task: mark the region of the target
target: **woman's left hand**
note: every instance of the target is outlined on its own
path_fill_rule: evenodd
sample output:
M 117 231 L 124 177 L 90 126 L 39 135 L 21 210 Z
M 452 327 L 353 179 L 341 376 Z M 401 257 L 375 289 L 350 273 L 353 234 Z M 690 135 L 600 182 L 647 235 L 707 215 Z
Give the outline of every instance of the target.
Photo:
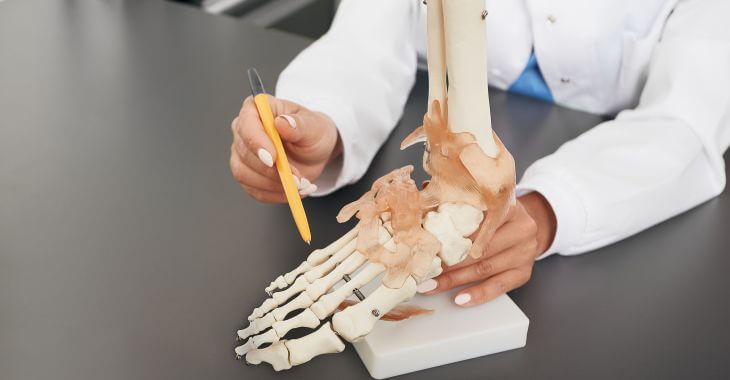
M 451 267 L 445 267 L 443 273 L 434 279 L 424 281 L 418 288 L 419 293 L 436 294 L 462 285 L 473 284 L 459 292 L 454 299 L 455 304 L 462 306 L 476 306 L 523 285 L 530 279 L 535 259 L 549 247 L 553 240 L 556 228 L 555 216 L 549 204 L 541 194 L 533 192 L 517 199 L 505 222 L 496 232 L 484 254 L 478 259 L 468 258 L 462 262 Z

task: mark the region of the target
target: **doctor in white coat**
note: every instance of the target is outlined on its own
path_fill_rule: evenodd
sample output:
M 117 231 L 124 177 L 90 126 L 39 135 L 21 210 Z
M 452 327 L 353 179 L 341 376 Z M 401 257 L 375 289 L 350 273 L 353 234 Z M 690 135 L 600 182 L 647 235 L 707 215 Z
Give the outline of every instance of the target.
M 528 282 L 535 259 L 554 254 L 575 255 L 596 249 L 629 236 L 711 199 L 723 191 L 726 181 L 722 154 L 730 143 L 730 0 L 550 0 L 487 0 L 489 80 L 491 86 L 528 95 L 574 109 L 614 116 L 530 166 L 518 184 L 518 203 L 508 221 L 499 229 L 485 255 L 478 261 L 468 261 L 423 284 L 418 291 L 430 294 L 471 283 L 454 298 L 456 303 L 467 307 L 479 304 Z M 275 122 L 285 144 L 303 195 L 325 195 L 360 178 L 400 117 L 418 68 L 425 58 L 425 6 L 418 0 L 343 0 L 329 32 L 297 56 L 280 76 L 272 106 L 277 117 Z M 232 174 L 253 198 L 269 202 L 285 201 L 273 163 L 275 151 L 264 133 L 251 100 L 247 98 L 232 125 L 234 134 L 231 159 Z

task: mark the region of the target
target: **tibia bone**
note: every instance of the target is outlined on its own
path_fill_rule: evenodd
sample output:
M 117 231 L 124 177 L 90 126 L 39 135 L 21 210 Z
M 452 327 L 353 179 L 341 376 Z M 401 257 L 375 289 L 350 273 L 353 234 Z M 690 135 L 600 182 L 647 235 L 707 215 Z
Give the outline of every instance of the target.
M 496 158 L 499 151 L 492 132 L 489 103 L 487 73 L 487 41 L 485 20 L 481 17 L 485 4 L 484 0 L 443 1 L 444 32 L 448 79 L 448 116 L 449 128 L 453 133 L 466 132 L 472 133 L 483 153 L 492 158 Z
M 309 307 L 314 301 L 308 296 L 306 292 L 302 292 L 295 298 L 286 304 L 274 309 L 271 313 L 276 321 L 281 321 L 285 319 L 287 314 L 293 311 Z
M 290 340 L 286 341 L 285 344 L 289 352 L 289 361 L 291 365 L 299 365 L 307 362 L 316 356 L 323 354 L 342 352 L 345 347 L 344 343 L 340 340 L 334 332 L 329 322 L 327 322 L 316 331 L 308 335 L 298 339 Z
M 427 53 L 428 73 L 429 95 L 428 101 L 429 109 L 434 100 L 438 100 L 442 107 L 445 106 L 446 90 L 446 63 L 444 33 L 444 22 L 442 4 L 442 0 L 432 0 L 427 2 Z M 441 112 L 445 112 L 444 108 Z
M 293 296 L 299 293 L 308 287 L 311 283 L 303 276 L 297 278 L 295 282 L 288 288 L 284 290 L 279 292 L 273 293 L 272 298 L 276 301 L 278 305 L 282 305 L 289 299 Z
M 308 308 L 294 317 L 281 321 L 273 322 L 272 328 L 280 338 L 292 329 L 301 327 L 312 328 L 319 326 L 320 322 L 319 318 Z
M 277 371 L 289 369 L 292 367 L 289 360 L 289 352 L 283 340 L 268 347 L 261 349 L 255 349 L 250 351 L 246 354 L 245 359 L 248 363 L 257 365 L 262 362 L 266 362 L 272 365 L 273 369 Z
M 371 331 L 375 323 L 383 316 L 400 303 L 412 298 L 416 291 L 416 282 L 410 275 L 406 280 L 401 288 L 393 289 L 381 285 L 371 294 L 366 299 L 355 305 L 349 307 L 338 313 L 334 314 L 332 321 L 334 330 L 342 337 L 351 342 L 355 341 L 363 337 Z
M 247 328 L 238 330 L 237 335 L 238 333 L 239 338 L 244 339 L 250 336 L 257 334 L 266 329 L 270 327 L 275 321 L 275 317 L 271 314 L 266 314 L 265 316 L 252 320 Z
M 266 333 L 259 335 L 254 336 L 250 338 L 242 345 L 235 348 L 235 353 L 239 356 L 243 356 L 248 352 L 259 347 L 264 344 L 269 343 L 273 343 L 279 341 L 280 337 L 274 330 L 268 330 Z
M 334 291 L 321 297 L 318 301 L 311 305 L 310 308 L 317 317 L 322 320 L 332 314 L 343 301 L 353 294 L 354 289 L 359 288 L 370 282 L 374 278 L 386 269 L 383 265 L 376 263 L 368 263 L 365 267 L 350 280 Z

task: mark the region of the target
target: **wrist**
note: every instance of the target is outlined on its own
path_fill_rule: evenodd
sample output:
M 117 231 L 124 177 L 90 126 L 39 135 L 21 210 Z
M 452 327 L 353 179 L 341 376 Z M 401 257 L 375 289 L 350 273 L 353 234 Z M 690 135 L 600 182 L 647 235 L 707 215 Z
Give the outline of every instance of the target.
M 538 192 L 534 191 L 519 197 L 519 200 L 530 216 L 535 222 L 537 226 L 537 231 L 538 255 L 544 253 L 551 245 L 554 239 L 557 227 L 557 223 L 555 213 L 547 200 Z
M 334 141 L 329 155 L 326 161 L 325 165 L 327 165 L 339 157 L 343 152 L 343 145 L 341 137 L 337 128 L 334 122 L 328 115 L 324 113 L 318 112 L 324 120 L 324 125 L 328 126 L 328 135 L 333 137 L 330 137 L 330 141 Z

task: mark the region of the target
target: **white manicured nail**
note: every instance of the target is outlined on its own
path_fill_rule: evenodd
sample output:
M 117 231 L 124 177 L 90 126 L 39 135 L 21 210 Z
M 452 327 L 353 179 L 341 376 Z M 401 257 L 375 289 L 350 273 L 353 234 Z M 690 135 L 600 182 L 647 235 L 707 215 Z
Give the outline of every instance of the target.
M 301 182 L 298 176 L 293 175 L 293 178 L 297 187 L 298 190 L 301 190 Z
M 258 157 L 261 161 L 262 163 L 268 167 L 273 167 L 274 162 L 272 157 L 270 153 L 266 150 L 262 148 L 260 148 L 257 152 Z
M 309 184 L 308 186 L 301 190 L 299 192 L 301 196 L 306 196 L 311 194 L 317 190 L 317 186 L 314 184 Z
M 467 303 L 471 300 L 471 295 L 467 293 L 463 294 L 461 294 L 455 297 L 454 302 L 458 305 L 463 305 Z
M 283 114 L 278 116 L 281 117 L 285 119 L 290 125 L 293 128 L 297 128 L 296 120 L 292 117 L 288 115 Z
M 301 186 L 298 188 L 301 190 L 305 189 L 311 185 L 311 183 L 309 180 L 304 177 L 302 177 L 301 180 Z
M 417 289 L 418 293 L 426 293 L 431 291 L 437 288 L 438 284 L 436 280 L 431 279 L 429 279 L 425 281 L 418 285 Z

